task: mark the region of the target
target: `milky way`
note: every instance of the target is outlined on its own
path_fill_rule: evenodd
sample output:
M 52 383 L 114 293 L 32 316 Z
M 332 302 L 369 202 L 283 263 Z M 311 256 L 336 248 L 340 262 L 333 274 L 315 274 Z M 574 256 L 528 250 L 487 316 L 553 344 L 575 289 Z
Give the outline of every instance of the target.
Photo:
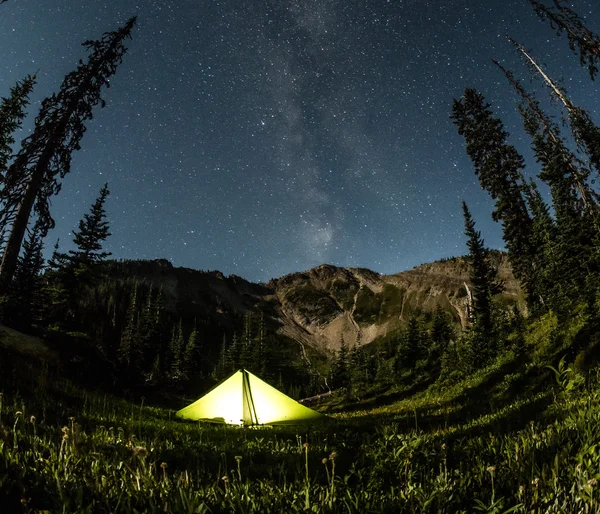
M 489 247 L 503 248 L 500 227 L 489 219 L 493 203 L 480 188 L 449 115 L 452 102 L 469 86 L 480 90 L 506 124 L 511 140 L 528 159 L 527 174 L 537 174 L 509 85 L 490 60 L 495 57 L 525 80 L 526 85 L 545 95 L 505 38 L 507 33 L 528 47 L 555 79 L 561 79 L 575 102 L 590 109 L 597 122 L 599 91 L 565 43 L 537 18 L 526 0 L 422 0 L 354 1 L 344 0 L 200 1 L 11 0 L 0 6 L 0 94 L 5 96 L 16 80 L 39 70 L 28 121 L 18 139 L 29 131 L 40 101 L 59 87 L 63 77 L 86 55 L 80 43 L 114 29 L 134 14 L 139 18 L 125 59 L 105 94 L 107 108 L 96 111 L 60 195 L 53 199 L 52 212 L 57 224 L 45 243 L 49 250 L 58 237 L 64 250 L 70 247 L 73 231 L 105 181 L 113 192 L 106 203 L 112 235 L 105 245 L 115 258 L 170 258 L 174 265 L 223 271 L 262 281 L 323 263 L 370 268 L 381 273 L 394 273 L 431 260 L 466 253 L 460 199 L 466 199 Z M 600 8 L 591 0 L 579 0 L 572 4 L 594 31 L 600 31 Z

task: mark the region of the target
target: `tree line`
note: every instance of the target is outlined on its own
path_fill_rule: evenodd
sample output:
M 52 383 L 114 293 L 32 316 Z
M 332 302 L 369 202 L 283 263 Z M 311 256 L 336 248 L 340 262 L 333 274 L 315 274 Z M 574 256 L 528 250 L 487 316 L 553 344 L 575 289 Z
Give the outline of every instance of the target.
M 424 323 L 422 317 L 409 320 L 407 328 L 389 342 L 387 350 L 373 353 L 368 360 L 361 356 L 366 350 L 359 347 L 348 350 L 343 343 L 329 377 L 333 385 L 364 392 L 364 376 L 369 386 L 400 384 L 407 374 L 413 381 L 418 377 L 434 380 L 465 375 L 489 363 L 505 351 L 523 352 L 526 316 L 530 321 L 550 313 L 565 321 L 578 309 L 585 310 L 589 330 L 596 331 L 600 326 L 600 199 L 594 184 L 600 176 L 600 130 L 587 110 L 575 104 L 564 87 L 556 83 L 523 45 L 509 37 L 509 42 L 560 107 L 564 125 L 542 109 L 541 102 L 512 71 L 507 69 L 497 59 L 493 61 L 516 95 L 520 114 L 540 171 L 535 178 L 526 178 L 526 160 L 509 141 L 509 134 L 481 92 L 467 87 L 463 96 L 453 102 L 451 119 L 466 142 L 466 148 L 481 186 L 494 201 L 493 220 L 500 223 L 511 267 L 525 294 L 527 312 L 521 312 L 516 305 L 507 308 L 494 299 L 504 289 L 491 258 L 466 202 L 462 201 L 471 283 L 466 330 L 457 333 L 443 312 L 436 310 L 434 323 Z M 566 35 L 570 49 L 576 54 L 592 81 L 597 77 L 600 58 L 600 37 L 586 26 L 583 19 L 562 0 L 552 0 L 550 5 L 538 0 L 527 0 L 541 20 L 548 23 L 558 36 Z M 540 182 L 550 191 L 549 202 L 540 191 Z

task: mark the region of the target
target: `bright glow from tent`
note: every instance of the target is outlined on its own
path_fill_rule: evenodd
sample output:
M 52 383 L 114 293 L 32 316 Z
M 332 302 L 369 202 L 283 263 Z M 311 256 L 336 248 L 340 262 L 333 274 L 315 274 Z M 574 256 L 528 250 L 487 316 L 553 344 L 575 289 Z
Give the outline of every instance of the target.
M 199 419 L 230 424 L 242 424 L 242 373 L 236 373 L 220 385 L 192 404 L 178 412 L 178 416 L 186 419 L 199 420 Z
M 252 374 L 244 370 L 239 370 L 204 396 L 187 407 L 177 412 L 177 416 L 187 419 L 208 421 L 240 425 L 288 423 L 321 417 L 321 414 L 300 404 Z
M 290 422 L 298 420 L 310 419 L 321 417 L 321 414 L 309 408 L 302 405 L 260 379 L 251 373 L 247 372 L 257 415 L 259 424 L 266 424 L 282 422 Z

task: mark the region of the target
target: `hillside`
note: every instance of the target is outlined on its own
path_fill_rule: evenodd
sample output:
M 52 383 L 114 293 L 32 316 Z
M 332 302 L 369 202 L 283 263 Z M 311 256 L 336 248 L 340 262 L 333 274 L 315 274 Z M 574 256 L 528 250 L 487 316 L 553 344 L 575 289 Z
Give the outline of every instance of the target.
M 326 355 L 338 349 L 343 338 L 346 344 L 352 346 L 359 340 L 363 346 L 405 325 L 413 314 L 426 316 L 440 306 L 449 313 L 457 325 L 465 323 L 468 300 L 469 274 L 466 258 L 459 257 L 426 264 L 392 275 L 381 275 L 365 268 L 343 268 L 325 264 L 309 270 L 290 274 L 263 284 L 254 284 L 234 275 L 227 277 L 217 271 L 203 271 L 173 267 L 167 260 L 114 262 L 110 264 L 112 274 L 133 277 L 162 289 L 169 309 L 186 318 L 202 317 L 230 331 L 239 325 L 239 320 L 246 312 L 262 312 L 271 328 L 283 336 Z M 522 294 L 505 255 L 496 252 L 492 257 L 505 286 L 505 291 L 497 300 L 504 303 L 517 303 L 523 308 Z

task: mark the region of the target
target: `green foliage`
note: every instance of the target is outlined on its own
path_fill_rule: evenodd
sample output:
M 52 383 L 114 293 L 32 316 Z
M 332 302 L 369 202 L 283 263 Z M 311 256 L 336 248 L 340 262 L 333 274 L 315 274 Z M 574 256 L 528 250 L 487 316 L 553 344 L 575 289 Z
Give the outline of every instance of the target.
M 458 129 L 458 133 L 465 137 L 467 152 L 472 161 L 481 185 L 495 201 L 495 209 L 492 214 L 493 220 L 502 222 L 503 234 L 514 275 L 521 282 L 530 305 L 536 304 L 538 296 L 532 273 L 532 261 L 533 249 L 531 243 L 531 233 L 532 223 L 523 194 L 524 190 L 522 172 L 524 168 L 524 160 L 514 147 L 507 142 L 508 134 L 504 129 L 502 122 L 494 116 L 489 105 L 480 93 L 472 89 L 466 89 L 462 99 L 453 101 L 452 118 Z
M 0 362 L 2 389 L 0 396 L 0 421 L 4 427 L 0 440 L 0 500 L 7 511 L 96 512 L 306 512 L 412 512 L 437 513 L 477 512 L 595 512 L 600 464 L 600 397 L 598 386 L 599 370 L 595 369 L 588 387 L 569 387 L 571 373 L 563 361 L 555 370 L 568 393 L 553 403 L 551 391 L 531 389 L 536 373 L 525 374 L 519 362 L 508 357 L 455 383 L 436 386 L 399 400 L 391 397 L 387 404 L 338 414 L 328 423 L 303 427 L 256 428 L 248 431 L 173 420 L 173 412 L 150 405 L 142 399 L 129 402 L 96 392 L 88 392 L 59 377 L 56 371 L 32 369 L 25 363 L 3 358 Z M 16 365 L 18 375 L 4 373 Z

